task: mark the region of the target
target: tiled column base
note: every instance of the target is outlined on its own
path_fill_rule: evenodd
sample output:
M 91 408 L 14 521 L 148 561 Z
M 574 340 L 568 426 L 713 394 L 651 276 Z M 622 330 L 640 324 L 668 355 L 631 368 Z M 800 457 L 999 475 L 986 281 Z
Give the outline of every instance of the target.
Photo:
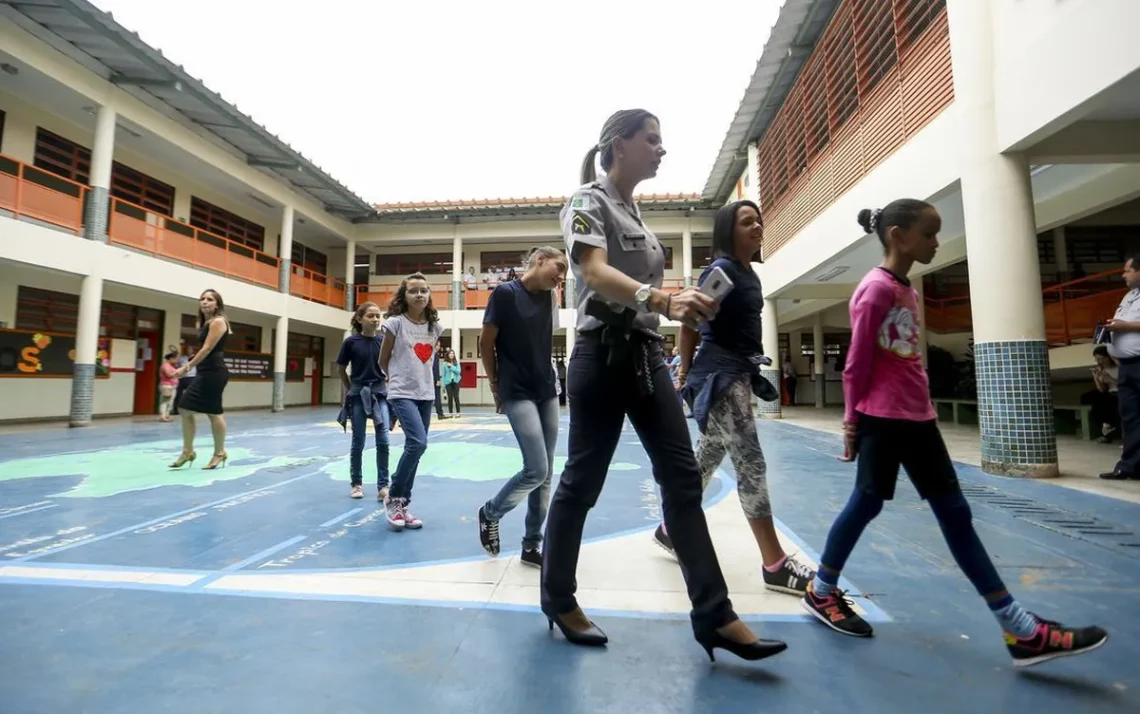
M 816 408 L 823 408 L 825 405 L 825 397 L 826 383 L 824 374 L 816 374 L 814 382 L 815 398 L 815 404 Z
M 290 294 L 291 262 L 291 258 L 285 258 L 280 260 L 279 265 L 279 291 L 286 294 Z
M 758 413 L 769 418 L 782 418 L 781 400 L 779 398 L 771 402 L 759 400 Z M 781 381 L 780 377 L 781 373 L 778 369 L 762 368 L 760 371 L 762 376 L 775 387 L 778 396 L 781 390 Z
M 1044 341 L 1026 340 L 1020 341 L 976 343 L 974 349 L 981 445 L 981 466 L 987 473 L 1036 478 L 1056 477 L 1059 473 L 1047 345 Z
M 95 364 L 74 364 L 70 406 L 70 427 L 81 427 L 91 425 L 93 416 L 93 394 L 95 371 Z
M 99 187 L 91 187 L 88 193 L 84 210 L 84 237 L 90 240 L 97 240 L 105 243 L 109 240 L 107 234 L 109 203 L 109 193 L 107 188 Z
M 459 310 L 464 309 L 464 302 L 465 296 L 463 292 L 463 283 L 460 281 L 452 281 L 452 286 L 450 304 L 450 308 L 453 310 Z
M 285 372 L 275 372 L 273 380 L 272 407 L 272 412 L 279 412 L 284 410 Z

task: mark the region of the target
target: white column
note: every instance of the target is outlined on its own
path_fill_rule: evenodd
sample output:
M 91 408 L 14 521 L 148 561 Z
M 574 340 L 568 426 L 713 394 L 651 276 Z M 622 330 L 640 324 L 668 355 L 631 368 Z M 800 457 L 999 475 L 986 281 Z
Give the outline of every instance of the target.
M 1058 282 L 1064 282 L 1068 280 L 1069 268 L 1067 253 L 1067 248 L 1066 231 L 1064 226 L 1059 226 L 1053 229 L 1052 233 L 1055 257 L 1055 264 L 1058 275 Z
M 777 302 L 775 299 L 765 299 L 761 315 L 762 323 L 762 345 L 765 355 L 772 360 L 772 365 L 761 368 L 761 375 L 774 386 L 778 395 L 782 394 L 781 383 L 781 356 L 779 352 L 779 340 Z M 774 402 L 759 401 L 759 413 L 771 418 L 781 418 L 782 414 L 781 400 L 778 396 Z M 757 263 L 753 265 L 754 270 L 759 267 Z
M 97 108 L 95 134 L 91 158 L 91 168 L 89 177 L 90 191 L 85 209 L 85 238 L 106 242 L 109 216 L 109 192 L 114 153 L 116 114 L 113 108 L 104 105 Z
M 94 390 L 95 364 L 100 328 L 103 279 L 100 273 L 83 276 L 80 292 L 76 333 L 75 352 L 71 392 L 69 425 L 73 427 L 89 426 L 92 422 Z M 94 263 L 96 272 L 99 263 L 97 259 Z
M 287 342 L 289 326 L 289 317 L 280 315 L 277 320 L 273 353 L 273 361 L 274 367 L 272 399 L 272 412 L 279 412 L 284 410 L 284 402 L 285 376 L 287 360 Z
M 288 295 L 290 291 L 291 269 L 291 260 L 293 240 L 294 214 L 293 206 L 286 204 L 283 210 L 281 236 L 278 248 L 278 253 L 280 264 L 279 291 Z
M 452 348 L 455 352 L 457 359 L 463 360 L 462 343 L 462 332 L 459 326 L 453 323 L 451 330 L 451 342 Z
M 693 283 L 692 274 L 693 270 L 692 261 L 692 252 L 693 252 L 691 228 L 687 225 L 682 234 L 682 255 L 683 287 L 690 287 Z
M 354 282 L 355 268 L 356 244 L 354 240 L 347 240 L 346 245 L 345 272 L 346 296 L 346 309 L 349 311 L 354 311 L 356 306 Z
M 993 4 L 971 0 L 947 0 L 958 129 L 958 149 L 968 257 L 981 441 L 981 467 L 991 473 L 1041 477 L 1059 475 L 1032 191 L 1026 158 L 1022 155 L 1000 153 L 995 114 Z
M 450 304 L 451 310 L 461 310 L 464 306 L 463 284 L 462 239 L 459 229 L 459 223 L 453 225 L 453 243 L 452 247 L 453 255 L 452 287 Z M 453 339 L 454 345 L 459 343 Z
M 826 401 L 826 385 L 825 380 L 824 349 L 823 312 L 818 312 L 815 317 L 813 328 L 813 346 L 814 356 L 813 369 L 815 381 L 815 407 L 824 408 Z

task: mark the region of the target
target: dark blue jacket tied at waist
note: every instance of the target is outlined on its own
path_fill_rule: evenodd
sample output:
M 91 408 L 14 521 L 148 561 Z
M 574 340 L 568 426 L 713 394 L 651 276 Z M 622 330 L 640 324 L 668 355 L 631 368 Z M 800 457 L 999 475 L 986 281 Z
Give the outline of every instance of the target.
M 778 390 L 760 373 L 760 367 L 772 364 L 771 359 L 763 354 L 744 355 L 727 350 L 711 342 L 703 342 L 699 348 L 681 392 L 681 396 L 689 406 L 701 432 L 705 432 L 712 407 L 723 392 L 734 382 L 743 377 L 749 378 L 753 395 L 764 401 L 772 402 L 779 398 Z
M 359 384 L 353 383 L 348 392 L 337 418 L 337 422 L 347 431 L 347 422 L 351 419 L 352 411 L 352 401 L 355 396 L 360 398 L 375 424 L 381 424 L 383 420 L 381 403 L 386 397 L 386 385 L 381 381 L 368 384 Z

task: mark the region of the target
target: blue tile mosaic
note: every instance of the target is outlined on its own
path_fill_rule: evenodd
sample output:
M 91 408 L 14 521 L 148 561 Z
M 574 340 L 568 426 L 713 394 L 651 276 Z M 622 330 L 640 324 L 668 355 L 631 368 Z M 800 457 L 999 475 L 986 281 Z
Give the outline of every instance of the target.
M 981 460 L 983 469 L 992 473 L 1038 476 L 1056 475 L 1058 462 L 1047 344 L 1038 340 L 975 343 L 974 351 L 981 443 Z

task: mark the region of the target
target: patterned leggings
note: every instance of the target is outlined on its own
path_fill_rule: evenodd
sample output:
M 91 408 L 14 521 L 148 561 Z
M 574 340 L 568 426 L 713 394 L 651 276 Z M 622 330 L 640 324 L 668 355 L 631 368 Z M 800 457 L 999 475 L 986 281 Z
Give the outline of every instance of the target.
M 697 458 L 702 478 L 702 488 L 706 487 L 728 452 L 737 476 L 739 497 L 745 516 L 750 519 L 771 518 L 772 512 L 766 477 L 766 462 L 759 441 L 751 403 L 752 394 L 748 380 L 743 378 L 732 383 L 712 407 L 705 432 L 698 441 Z

